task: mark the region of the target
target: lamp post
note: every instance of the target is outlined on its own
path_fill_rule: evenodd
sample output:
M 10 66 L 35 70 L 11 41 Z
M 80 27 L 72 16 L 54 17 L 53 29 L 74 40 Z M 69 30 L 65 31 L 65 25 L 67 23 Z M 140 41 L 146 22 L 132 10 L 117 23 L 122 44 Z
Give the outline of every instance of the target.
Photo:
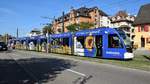
M 46 35 L 47 41 L 46 52 L 49 53 L 49 34 L 48 29 Z

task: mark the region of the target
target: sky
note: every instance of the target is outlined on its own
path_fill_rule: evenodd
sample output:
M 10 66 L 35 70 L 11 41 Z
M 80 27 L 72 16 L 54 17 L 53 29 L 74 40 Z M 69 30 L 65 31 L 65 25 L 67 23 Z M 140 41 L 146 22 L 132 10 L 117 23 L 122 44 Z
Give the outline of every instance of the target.
M 46 19 L 41 17 L 47 17 L 52 18 L 55 16 L 56 18 L 62 15 L 62 12 L 68 13 L 72 7 L 75 9 L 85 6 L 87 7 L 91 7 L 96 6 L 107 14 L 111 16 L 115 15 L 119 10 L 124 10 L 128 13 L 132 15 L 137 15 L 137 14 L 139 10 L 140 6 L 145 4 L 150 3 L 150 0 L 0 0 L 0 34 L 2 35 L 7 33 L 13 36 L 16 36 L 17 27 L 19 31 L 19 37 L 26 36 L 32 29 L 37 28 L 41 30 L 44 25 L 42 24 L 48 23 L 52 21 L 52 19 Z

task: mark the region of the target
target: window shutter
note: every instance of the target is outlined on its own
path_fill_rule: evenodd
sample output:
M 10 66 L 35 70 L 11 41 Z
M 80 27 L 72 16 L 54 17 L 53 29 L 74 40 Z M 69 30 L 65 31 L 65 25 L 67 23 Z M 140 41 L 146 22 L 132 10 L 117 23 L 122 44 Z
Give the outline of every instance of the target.
M 138 26 L 138 32 L 140 32 L 140 26 Z

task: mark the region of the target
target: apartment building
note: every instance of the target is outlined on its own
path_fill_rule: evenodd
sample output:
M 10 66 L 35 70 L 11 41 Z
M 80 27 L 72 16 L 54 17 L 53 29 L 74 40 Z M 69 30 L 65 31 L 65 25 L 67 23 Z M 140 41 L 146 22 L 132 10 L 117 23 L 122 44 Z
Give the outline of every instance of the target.
M 63 28 L 62 30 L 63 20 L 64 22 L 64 32 L 68 32 L 67 28 L 66 28 L 68 25 L 78 23 L 76 24 L 83 22 L 87 22 L 95 24 L 93 25 L 95 26 L 91 28 L 94 28 L 108 26 L 110 26 L 106 23 L 108 22 L 110 25 L 110 21 L 107 14 L 101 10 L 97 7 L 88 8 L 86 7 L 82 7 L 77 9 L 72 8 L 69 13 L 64 14 L 64 17 L 62 16 L 59 17 L 54 20 L 52 24 L 54 26 L 52 27 L 55 33 L 59 33 L 62 32 Z
M 134 45 L 136 48 L 141 48 L 150 49 L 150 4 L 148 4 L 141 6 L 141 7 L 136 18 L 135 19 L 134 23 L 135 29 L 134 34 L 135 32 Z
M 134 30 L 133 23 L 135 19 L 135 16 L 129 14 L 125 11 L 122 11 L 122 10 L 118 12 L 117 11 L 116 15 L 111 17 L 111 23 L 113 28 L 119 28 L 123 30 L 124 30 L 127 35 L 128 36 L 129 36 L 131 41 L 133 41 L 134 36 L 134 32 L 133 34 Z

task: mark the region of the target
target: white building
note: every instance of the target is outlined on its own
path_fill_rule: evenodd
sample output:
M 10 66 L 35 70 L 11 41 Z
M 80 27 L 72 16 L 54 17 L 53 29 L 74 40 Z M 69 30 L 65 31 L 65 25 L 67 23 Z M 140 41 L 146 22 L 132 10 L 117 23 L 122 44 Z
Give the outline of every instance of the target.
M 41 31 L 35 28 L 32 30 L 31 31 L 29 34 L 26 35 L 30 37 L 35 36 L 42 35 Z
M 133 24 L 135 17 L 136 16 L 131 15 L 126 13 L 126 11 L 119 11 L 115 16 L 111 17 L 111 23 L 113 28 L 118 28 L 122 29 L 126 32 L 127 36 L 129 36 L 131 41 L 133 41 L 134 35 L 134 29 Z
M 100 19 L 100 24 L 99 22 L 100 26 L 101 27 L 111 27 L 111 22 L 109 17 L 107 16 L 101 16 Z

